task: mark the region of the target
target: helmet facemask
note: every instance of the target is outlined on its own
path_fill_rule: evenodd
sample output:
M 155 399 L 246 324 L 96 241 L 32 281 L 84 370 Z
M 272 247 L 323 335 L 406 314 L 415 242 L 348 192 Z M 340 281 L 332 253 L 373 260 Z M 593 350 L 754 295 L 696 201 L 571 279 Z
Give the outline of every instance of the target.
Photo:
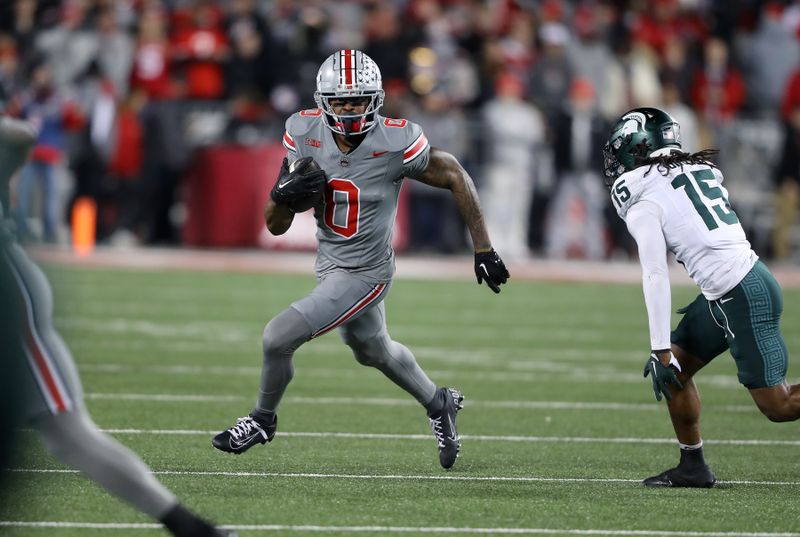
M 384 96 L 380 71 L 374 61 L 360 51 L 347 49 L 336 52 L 327 58 L 321 66 L 317 75 L 317 90 L 314 95 L 315 101 L 326 118 L 326 126 L 335 133 L 346 136 L 356 136 L 366 133 L 375 126 L 375 115 L 383 104 Z M 360 100 L 358 108 L 364 107 L 362 112 L 357 113 L 345 112 L 337 114 L 331 103 L 347 99 Z
M 339 92 L 325 93 L 315 92 L 314 98 L 318 106 L 325 115 L 327 126 L 334 132 L 346 136 L 354 136 L 366 133 L 375 126 L 375 114 L 383 103 L 383 90 L 359 92 Z M 340 100 L 366 101 L 360 102 L 352 107 L 357 108 L 364 104 L 364 113 L 351 113 L 343 112 L 337 115 L 331 102 L 335 103 Z

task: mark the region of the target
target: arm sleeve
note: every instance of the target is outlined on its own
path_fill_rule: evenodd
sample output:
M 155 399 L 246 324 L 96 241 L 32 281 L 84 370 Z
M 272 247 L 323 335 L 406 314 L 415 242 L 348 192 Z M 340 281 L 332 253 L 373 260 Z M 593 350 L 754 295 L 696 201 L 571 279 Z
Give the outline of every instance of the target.
M 667 258 L 667 248 L 661 225 L 661 210 L 659 206 L 649 201 L 640 201 L 630 208 L 626 216 L 627 227 L 636 241 L 642 270 L 643 290 L 649 323 L 651 350 L 670 349 L 670 323 L 671 297 Z

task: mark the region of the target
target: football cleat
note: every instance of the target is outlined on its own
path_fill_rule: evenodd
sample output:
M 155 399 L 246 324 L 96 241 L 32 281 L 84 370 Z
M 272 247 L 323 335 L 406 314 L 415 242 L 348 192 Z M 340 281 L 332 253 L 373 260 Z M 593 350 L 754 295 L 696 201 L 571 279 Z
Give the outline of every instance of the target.
M 237 454 L 243 453 L 257 443 L 264 444 L 272 440 L 275 434 L 277 423 L 277 416 L 274 416 L 272 423 L 266 426 L 261 423 L 249 415 L 238 419 L 236 425 L 216 435 L 212 440 L 212 445 L 217 449 L 227 452 Z
M 680 487 L 703 488 L 709 488 L 713 487 L 716 481 L 715 476 L 708 465 L 704 465 L 695 469 L 690 469 L 678 467 L 667 470 L 658 475 L 647 478 L 643 481 L 644 485 L 650 487 Z
M 238 537 L 238 535 L 235 531 L 219 528 L 215 528 L 215 533 L 214 537 Z
M 454 388 L 440 388 L 439 392 L 443 393 L 445 403 L 441 411 L 433 415 L 429 415 L 430 426 L 437 442 L 439 454 L 439 460 L 442 467 L 446 469 L 451 468 L 457 459 L 460 447 L 460 439 L 456 427 L 456 413 L 463 408 L 463 394 Z

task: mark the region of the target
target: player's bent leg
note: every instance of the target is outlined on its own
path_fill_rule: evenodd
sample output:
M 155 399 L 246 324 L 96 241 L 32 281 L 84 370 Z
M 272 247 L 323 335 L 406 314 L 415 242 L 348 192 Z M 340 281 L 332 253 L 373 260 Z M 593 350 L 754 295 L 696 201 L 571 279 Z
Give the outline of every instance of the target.
M 436 438 L 440 464 L 445 468 L 453 467 L 460 449 L 460 440 L 456 426 L 456 414 L 462 408 L 463 396 L 459 391 L 453 388 L 437 388 L 420 367 L 410 350 L 403 345 L 391 339 L 386 328 L 384 303 L 382 303 L 365 312 L 359 317 L 341 327 L 340 333 L 344 342 L 351 348 L 357 361 L 363 365 L 374 367 L 380 370 L 391 380 L 413 396 L 426 408 L 433 433 Z
M 350 347 L 356 359 L 360 364 L 378 369 L 397 385 L 410 394 L 424 406 L 434 397 L 436 390 L 435 385 L 420 367 L 411 351 L 403 345 L 391 339 L 386 328 L 384 303 L 380 303 L 340 328 L 340 335 L 344 343 Z
M 754 401 L 759 409 L 770 421 L 777 422 L 786 422 L 800 419 L 800 384 L 790 385 L 785 381 L 778 385 L 769 387 L 753 388 L 749 390 Z
M 262 338 L 263 360 L 259 397 L 257 405 L 248 416 L 238 418 L 233 426 L 218 434 L 212 440 L 212 445 L 219 450 L 236 454 L 243 453 L 256 444 L 265 444 L 273 439 L 277 426 L 277 418 L 276 409 L 288 385 L 292 379 L 294 371 L 292 361 L 293 355 L 297 348 L 311 337 L 311 328 L 301 314 L 291 307 L 279 314 L 266 325 Z
M 701 407 L 699 393 L 692 377 L 708 363 L 727 349 L 727 342 L 723 331 L 715 321 L 708 307 L 708 301 L 700 294 L 689 306 L 678 311 L 685 314 L 672 334 L 672 352 L 681 366 L 682 371 L 677 375 L 685 388 L 671 390 L 672 400 L 667 403 L 670 416 L 679 444 L 680 459 L 678 465 L 659 474 L 646 478 L 643 482 L 646 486 L 657 487 L 695 487 L 706 488 L 714 485 L 716 478 L 704 459 L 703 445 L 699 424 L 699 419 Z
M 688 351 L 673 343 L 671 350 L 681 366 L 681 370 L 678 374 L 678 378 L 683 385 L 683 389 L 671 388 L 672 399 L 667 401 L 667 405 L 676 435 L 681 444 L 694 445 L 700 442 L 699 420 L 701 408 L 700 396 L 692 377 L 707 364 Z
M 143 512 L 156 519 L 160 518 L 177 503 L 176 497 L 162 485 L 150 474 L 149 469 L 133 452 L 99 430 L 81 407 L 71 412 L 44 416 L 33 421 L 34 426 L 40 434 L 44 445 L 53 456 L 62 462 L 81 471 L 91 479 L 99 483 L 110 492 L 130 503 Z
M 682 370 L 678 376 L 684 389 L 672 389 L 672 400 L 667 402 L 670 415 L 680 446 L 680 461 L 678 465 L 659 474 L 645 479 L 642 484 L 652 487 L 690 487 L 705 488 L 712 487 L 716 480 L 713 473 L 704 460 L 701 437 L 699 428 L 700 402 L 699 394 L 692 378 L 706 363 L 676 344 L 672 344 L 672 352 L 681 365 Z
M 183 507 L 172 493 L 151 474 L 150 470 L 138 456 L 111 437 L 98 430 L 81 403 L 77 403 L 73 411 L 51 415 L 45 414 L 33 419 L 32 423 L 49 452 L 61 462 L 77 469 L 112 494 L 130 504 L 142 512 L 163 523 L 173 535 L 181 537 L 197 536 L 210 537 L 235 537 L 234 533 L 215 528 Z

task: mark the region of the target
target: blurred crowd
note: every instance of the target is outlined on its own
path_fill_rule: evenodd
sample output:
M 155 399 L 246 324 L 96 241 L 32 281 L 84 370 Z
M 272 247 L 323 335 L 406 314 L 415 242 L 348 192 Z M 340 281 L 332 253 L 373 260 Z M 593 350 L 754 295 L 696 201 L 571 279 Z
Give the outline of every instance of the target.
M 476 180 L 496 248 L 511 259 L 533 255 L 598 259 L 631 256 L 633 243 L 611 207 L 601 177 L 603 144 L 611 124 L 622 113 L 635 106 L 659 106 L 681 123 L 685 151 L 716 147 L 734 204 L 759 255 L 798 260 L 800 248 L 800 1 L 718 0 L 293 0 L 11 0 L 0 3 L 0 101 L 6 113 L 35 118 L 42 124 L 41 138 L 16 183 L 15 202 L 18 231 L 25 240 L 59 241 L 72 201 L 84 195 L 97 200 L 97 240 L 115 243 L 180 243 L 182 177 L 195 149 L 221 143 L 254 144 L 278 142 L 285 118 L 297 109 L 313 107 L 316 69 L 328 54 L 342 48 L 361 48 L 381 67 L 387 100 L 381 114 L 420 123 L 433 145 L 454 153 Z M 463 252 L 469 245 L 450 195 L 409 181 L 412 251 Z

